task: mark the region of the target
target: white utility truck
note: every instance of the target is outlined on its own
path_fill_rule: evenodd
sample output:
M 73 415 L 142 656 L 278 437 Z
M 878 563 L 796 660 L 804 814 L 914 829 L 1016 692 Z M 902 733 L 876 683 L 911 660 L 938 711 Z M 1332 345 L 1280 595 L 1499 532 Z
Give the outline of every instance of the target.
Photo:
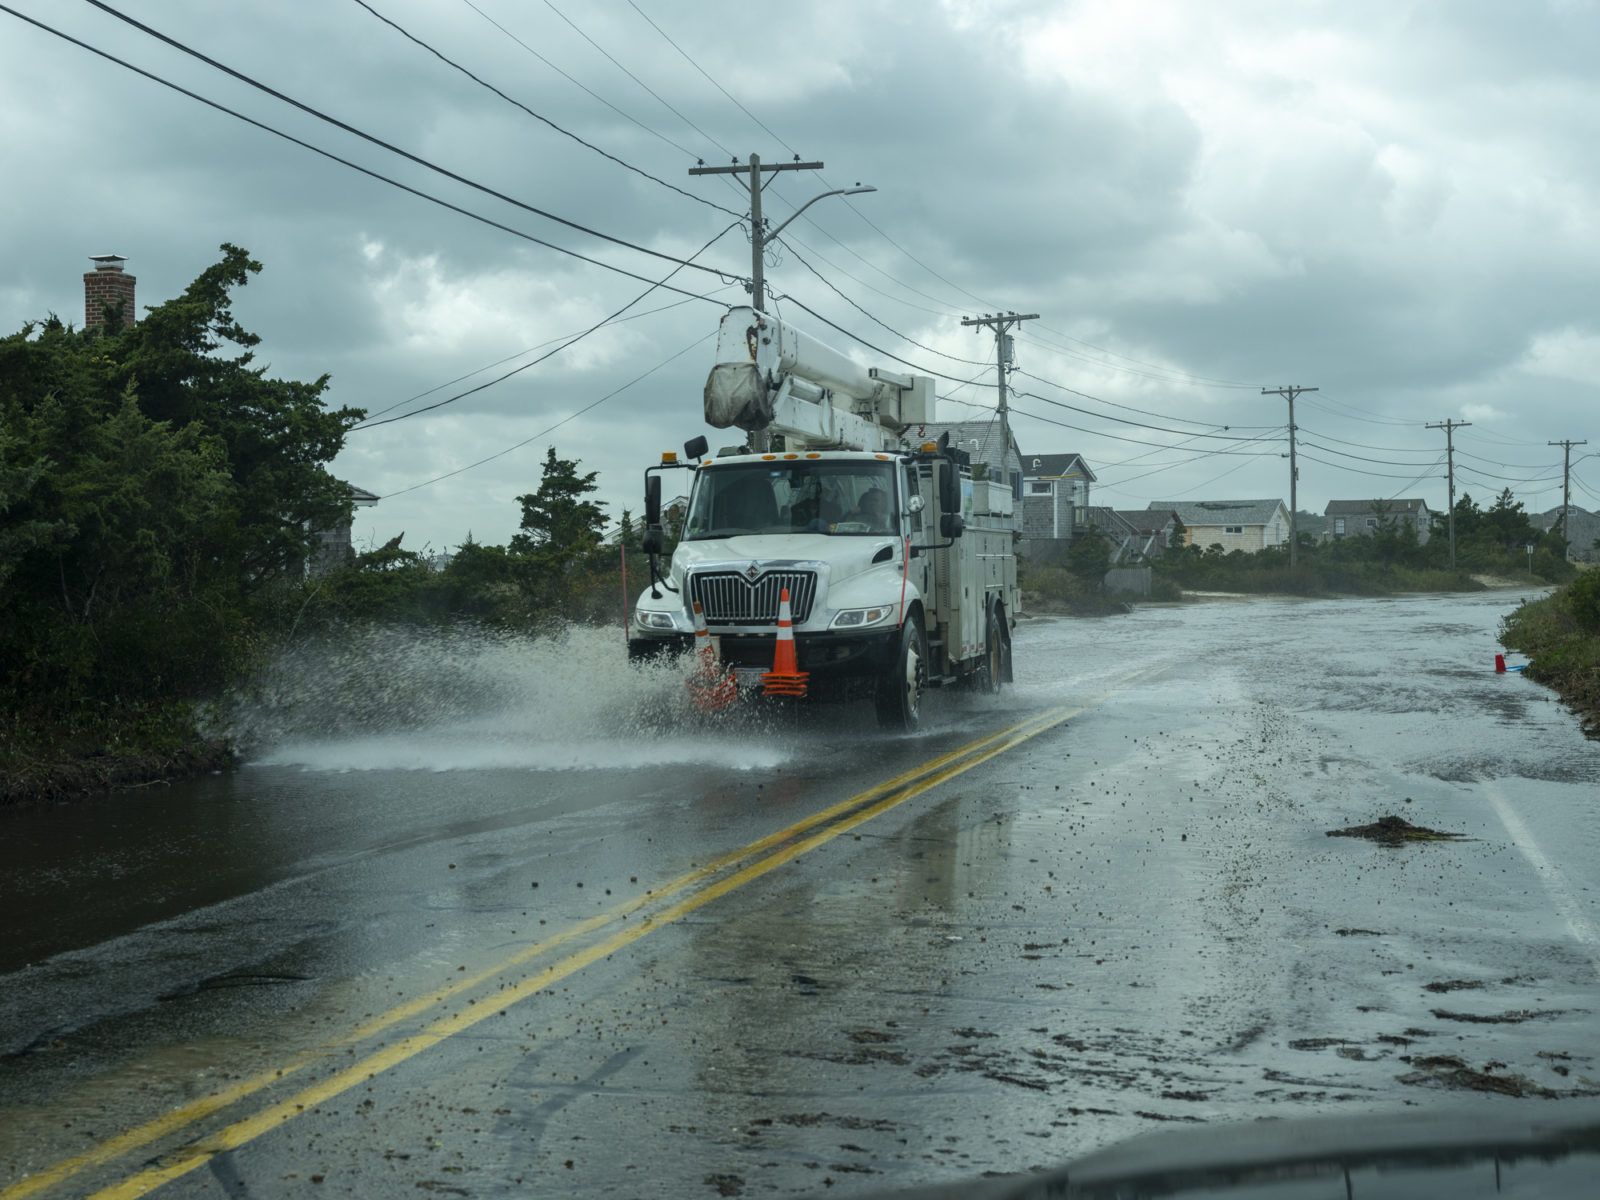
M 695 649 L 698 608 L 710 636 L 701 638 L 702 654 L 723 677 L 723 696 L 802 695 L 817 699 L 872 698 L 882 726 L 906 731 L 918 727 L 925 688 L 960 684 L 992 692 L 1011 679 L 1011 638 L 1020 601 L 1011 524 L 1013 497 L 1008 485 L 972 477 L 969 455 L 945 443 L 922 440 L 923 427 L 935 420 L 933 380 L 864 367 L 792 327 L 747 307 L 734 307 L 722 318 L 715 364 L 704 390 L 706 422 L 775 436 L 765 453 L 738 447 L 709 459 L 703 436 L 686 444 L 684 462 L 671 453 L 646 472 L 644 548 L 649 556 L 651 584 L 638 599 L 629 624 L 629 654 L 638 659 Z M 686 469 L 694 476 L 671 565 L 662 573 L 661 474 Z M 780 598 L 786 593 L 793 627 L 780 623 Z

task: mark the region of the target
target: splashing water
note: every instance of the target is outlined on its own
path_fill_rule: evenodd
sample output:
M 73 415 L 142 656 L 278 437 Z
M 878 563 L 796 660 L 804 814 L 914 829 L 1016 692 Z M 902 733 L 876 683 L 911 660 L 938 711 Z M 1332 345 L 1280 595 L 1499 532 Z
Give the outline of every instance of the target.
M 729 714 L 709 725 L 689 708 L 683 687 L 689 663 L 629 664 L 617 632 L 578 626 L 541 638 L 471 627 L 424 629 L 384 627 L 303 644 L 284 654 L 231 707 L 230 732 L 249 762 L 322 771 L 509 769 L 568 770 L 704 763 L 740 768 L 771 768 L 790 758 L 781 738 L 751 737 L 765 721 L 760 713 Z

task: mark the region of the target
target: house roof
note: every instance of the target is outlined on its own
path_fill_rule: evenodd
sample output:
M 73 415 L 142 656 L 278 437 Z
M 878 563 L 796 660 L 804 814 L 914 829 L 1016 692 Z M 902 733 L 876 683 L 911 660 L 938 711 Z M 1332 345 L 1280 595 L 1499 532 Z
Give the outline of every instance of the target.
M 1287 515 L 1287 507 L 1281 499 L 1244 499 L 1209 501 L 1157 501 L 1147 506 L 1148 510 L 1169 509 L 1176 513 L 1185 527 L 1220 525 L 1255 525 L 1266 526 L 1280 509 Z
M 1152 509 L 1141 510 L 1115 510 L 1115 516 L 1141 534 L 1160 533 L 1169 523 L 1179 520 L 1176 513 L 1169 509 Z
M 1329 502 L 1324 511 L 1324 516 L 1369 514 L 1377 511 L 1381 504 L 1391 515 L 1416 515 L 1430 510 L 1424 500 L 1418 498 L 1381 501 L 1376 499 L 1360 500 L 1334 500 Z
M 990 462 L 994 464 L 1000 449 L 1000 426 L 997 418 L 959 422 L 930 422 L 917 426 L 917 440 L 935 441 L 943 433 L 948 432 L 951 444 L 972 454 L 974 462 Z M 1010 436 L 1010 455 L 1020 456 L 1014 432 L 1008 429 Z M 972 441 L 980 443 L 975 451 L 972 446 Z
M 1022 459 L 1024 477 L 1030 479 L 1056 478 L 1078 476 L 1092 483 L 1096 481 L 1096 475 L 1076 452 L 1056 454 L 1023 454 Z
M 1538 519 L 1542 519 L 1548 525 L 1560 519 L 1564 510 L 1559 505 L 1537 515 Z M 1600 517 L 1600 512 L 1592 513 L 1577 505 L 1570 505 L 1567 509 L 1571 517 L 1585 517 L 1589 518 Z
M 1592 513 L 1572 504 L 1569 510 L 1566 533 L 1569 540 L 1586 548 L 1600 532 L 1600 513 Z M 1533 524 L 1546 531 L 1553 529 L 1562 517 L 1562 508 L 1558 506 L 1540 514 L 1534 515 L 1530 518 Z

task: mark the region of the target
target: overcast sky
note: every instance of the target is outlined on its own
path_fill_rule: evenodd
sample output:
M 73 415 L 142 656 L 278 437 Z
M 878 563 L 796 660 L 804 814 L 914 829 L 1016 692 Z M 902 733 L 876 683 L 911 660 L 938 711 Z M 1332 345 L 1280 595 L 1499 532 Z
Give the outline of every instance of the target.
M 644 249 L 612 244 L 433 173 L 266 95 L 80 0 L 4 0 L 4 4 L 222 105 L 488 220 L 596 260 L 596 266 L 449 210 L 269 134 L 0 12 L 0 330 L 54 313 L 81 325 L 88 254 L 126 254 L 142 307 L 174 296 L 233 241 L 265 264 L 235 306 L 274 376 L 331 379 L 329 402 L 395 415 L 448 398 L 532 359 L 636 300 L 627 316 L 507 380 L 425 414 L 352 433 L 334 471 L 385 499 L 357 516 L 358 543 L 404 535 L 411 550 L 508 539 L 549 446 L 595 471 L 610 514 L 638 507 L 643 467 L 701 431 L 717 446 L 740 438 L 702 425 L 700 398 L 718 319 L 750 273 L 746 192 L 727 177 L 689 177 L 695 162 L 823 160 L 824 171 L 778 175 L 763 199 L 774 226 L 816 193 L 861 182 L 877 193 L 821 200 L 788 228 L 766 266 L 778 313 L 871 364 L 897 365 L 815 321 L 802 304 L 863 340 L 942 376 L 943 417 L 988 420 L 996 404 L 993 338 L 959 321 L 990 310 L 1040 313 L 1018 331 L 1013 427 L 1024 453 L 1078 451 L 1099 476 L 1094 501 L 1130 509 L 1170 499 L 1289 497 L 1285 401 L 1260 388 L 1316 386 L 1295 404 L 1301 451 L 1300 508 L 1320 512 L 1328 499 L 1419 496 L 1444 506 L 1444 434 L 1424 425 L 1457 420 L 1457 485 L 1485 503 L 1507 485 L 1535 512 L 1561 503 L 1561 439 L 1590 440 L 1574 450 L 1573 504 L 1599 509 L 1600 380 L 1600 7 L 1588 0 L 936 2 L 800 0 L 778 7 L 699 0 L 368 0 L 373 10 L 590 147 L 520 110 L 349 0 L 123 0 L 112 7 L 290 97 L 512 199 Z M 643 294 L 683 259 L 712 244 L 662 289 Z

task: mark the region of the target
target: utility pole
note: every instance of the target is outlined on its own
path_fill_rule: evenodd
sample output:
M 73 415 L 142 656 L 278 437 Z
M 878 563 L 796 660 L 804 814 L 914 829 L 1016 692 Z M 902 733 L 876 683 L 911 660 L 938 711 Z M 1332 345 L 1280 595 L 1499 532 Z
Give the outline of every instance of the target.
M 1296 459 L 1296 426 L 1294 418 L 1294 400 L 1301 393 L 1318 391 L 1319 387 L 1303 387 L 1293 385 L 1276 389 L 1260 389 L 1263 395 L 1270 394 L 1284 396 L 1288 402 L 1289 455 L 1291 480 L 1290 513 L 1290 567 L 1297 566 L 1298 539 L 1297 496 L 1298 469 Z
M 758 156 L 752 153 L 746 167 L 735 161 L 731 166 L 707 167 L 703 163 L 687 171 L 690 176 L 747 173 L 750 204 L 752 262 L 751 285 L 751 307 L 758 313 L 763 313 L 766 305 L 766 292 L 764 276 L 764 256 L 766 247 L 792 221 L 813 203 L 828 196 L 854 194 L 876 191 L 876 187 L 857 185 L 825 192 L 809 200 L 778 226 L 769 232 L 766 228 L 761 205 L 764 172 L 820 170 L 826 165 L 821 162 L 800 162 L 798 154 L 790 163 L 762 164 Z M 767 429 L 750 433 L 750 446 L 753 451 L 762 452 L 768 447 L 769 435 Z
M 1454 519 L 1453 446 L 1453 432 L 1454 428 L 1469 427 L 1471 422 L 1458 422 L 1448 419 L 1444 422 L 1428 424 L 1424 428 L 1433 429 L 1444 429 L 1447 435 L 1447 459 L 1448 501 L 1449 505 L 1448 514 L 1450 564 L 1452 571 L 1456 566 L 1456 547 Z
M 1563 486 L 1563 500 L 1560 526 L 1563 539 L 1567 538 L 1567 528 L 1569 516 L 1570 496 L 1570 450 L 1575 445 L 1586 445 L 1588 441 L 1561 440 L 1546 443 L 1552 446 L 1561 445 L 1564 449 Z
M 962 326 L 988 327 L 993 329 L 996 343 L 998 375 L 998 414 L 1001 432 L 1000 473 L 1009 490 L 1012 486 L 1008 466 L 1008 457 L 1010 445 L 1008 411 L 1007 372 L 1013 361 L 1012 347 L 1013 341 L 1006 331 L 1024 321 L 1039 318 L 1039 314 L 1021 314 L 1010 312 L 1005 314 L 984 315 L 980 318 L 963 318 Z

